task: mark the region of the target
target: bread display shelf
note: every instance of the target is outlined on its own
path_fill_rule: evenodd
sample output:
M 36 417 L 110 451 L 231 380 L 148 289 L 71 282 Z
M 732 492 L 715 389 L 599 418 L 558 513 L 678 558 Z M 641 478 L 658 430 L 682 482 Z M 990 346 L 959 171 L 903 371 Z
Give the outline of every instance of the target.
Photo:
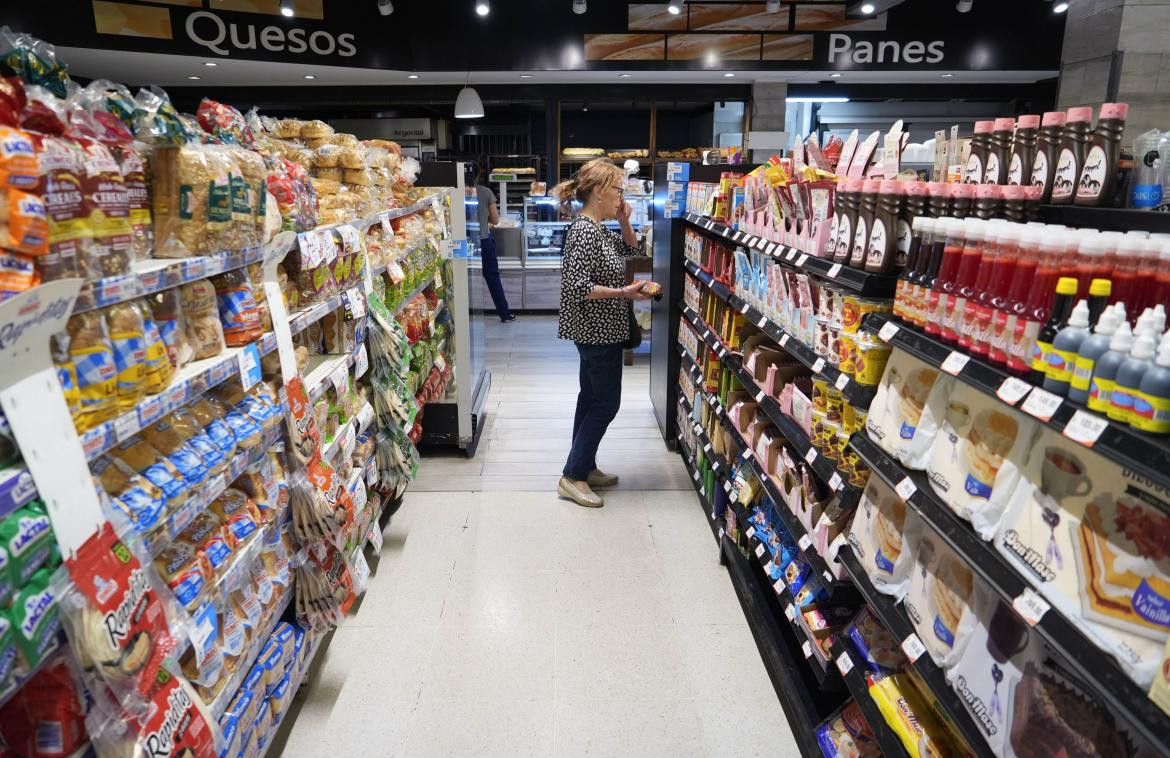
M 1137 473 L 1165 489 L 1170 489 L 1170 444 L 1166 437 L 1158 437 L 1140 432 L 1125 424 L 1119 424 L 1066 398 L 1054 397 L 1059 403 L 1048 419 L 1031 416 L 1057 432 L 1064 432 L 1075 416 L 1078 420 L 1077 429 L 1082 421 L 1100 428 L 1099 435 L 1091 445 L 1093 451 L 1118 464 Z M 877 335 L 884 331 L 889 344 L 906 352 L 938 369 L 953 353 L 966 355 L 910 326 L 898 322 L 884 314 L 871 313 L 864 318 L 862 328 Z M 997 393 L 1006 382 L 1020 382 L 1014 376 L 976 358 L 969 358 L 954 376 L 1004 405 L 1023 410 L 1032 394 L 1049 396 L 1042 388 L 1031 386 L 1012 403 L 1005 402 Z M 1082 432 L 1068 438 L 1085 445 Z M 1156 507 L 1163 507 L 1159 500 Z
M 336 452 L 344 447 L 344 441 L 347 437 L 348 429 L 353 429 L 353 438 L 360 435 L 372 426 L 375 417 L 373 407 L 367 400 L 355 415 L 340 426 L 330 442 L 326 444 L 322 453 L 322 458 L 328 461 L 332 461 Z
M 721 300 L 752 323 L 784 350 L 831 385 L 838 388 L 854 407 L 867 409 L 876 392 L 876 387 L 867 387 L 859 384 L 846 374 L 842 373 L 802 341 L 791 335 L 752 305 L 735 294 L 692 261 L 685 261 L 686 269 L 706 286 Z
M 897 277 L 891 274 L 876 274 L 834 263 L 830 260 L 812 255 L 804 251 L 737 230 L 722 222 L 690 212 L 684 212 L 681 218 L 695 227 L 725 242 L 752 248 L 765 253 L 789 268 L 802 273 L 814 275 L 860 295 L 876 297 L 893 297 L 896 285 Z
M 839 634 L 834 639 L 833 649 L 837 651 L 836 665 L 837 671 L 846 670 L 841 678 L 858 706 L 872 732 L 884 758 L 909 758 L 908 754 L 898 737 L 889 726 L 876 703 L 870 695 L 866 664 L 853 648 L 849 641 Z
M 217 721 L 221 718 L 253 666 L 257 657 L 284 615 L 295 593 L 291 587 L 285 587 L 282 596 L 269 619 L 261 630 L 261 633 L 253 637 L 252 646 L 240 662 L 237 669 L 225 686 L 214 699 L 206 704 L 213 717 Z
M 315 640 L 306 655 L 303 663 L 294 680 L 290 682 L 290 699 L 295 696 L 307 676 L 316 657 L 326 643 L 324 636 L 314 635 Z M 259 758 L 265 758 L 275 742 L 278 732 L 284 725 L 290 714 L 294 709 L 290 703 L 269 728 L 267 741 L 259 754 Z M 296 713 L 301 712 L 298 707 Z M 331 639 L 332 632 L 328 633 Z
M 1115 662 L 1057 609 L 1049 608 L 1032 628 L 1041 636 L 1048 647 L 1094 696 L 1109 705 L 1111 711 L 1121 716 L 1162 755 L 1170 755 L 1170 718 L 1149 699 L 1145 690 L 1136 685 Z M 876 475 L 894 490 L 908 477 L 917 488 L 906 502 L 963 560 L 1008 605 L 1032 588 L 1032 584 L 1010 565 L 990 544 L 979 537 L 973 529 L 936 496 L 924 473 L 909 471 L 887 454 L 863 431 L 851 437 L 850 444 Z
M 694 360 L 682 345 L 675 343 L 681 358 L 681 362 L 682 366 L 694 383 L 701 389 L 704 385 L 704 380 L 700 369 Z
M 973 754 L 980 757 L 993 758 L 994 754 L 983 737 L 981 730 L 966 709 L 961 700 L 946 680 L 944 670 L 936 665 L 928 652 L 922 652 L 911 664 L 932 694 L 939 708 L 945 712 L 954 726 L 956 734 L 965 742 Z M 861 593 L 884 627 L 906 648 L 905 642 L 911 638 L 921 646 L 914 628 L 906 614 L 898 608 L 893 598 L 878 592 L 872 584 L 851 548 L 847 544 L 839 550 L 838 559 L 846 568 Z

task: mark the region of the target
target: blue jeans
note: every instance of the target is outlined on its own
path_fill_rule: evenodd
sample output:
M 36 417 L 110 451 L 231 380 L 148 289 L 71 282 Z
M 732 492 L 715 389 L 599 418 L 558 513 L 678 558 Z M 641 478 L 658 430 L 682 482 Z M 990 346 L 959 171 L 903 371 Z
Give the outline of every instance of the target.
M 510 319 L 512 314 L 505 295 L 499 272 L 496 244 L 493 238 L 489 236 L 481 239 L 482 274 L 493 302 L 497 315 L 503 320 Z
M 574 420 L 572 446 L 563 473 L 568 478 L 585 482 L 590 471 L 597 468 L 595 458 L 601 439 L 620 408 L 623 348 L 621 344 L 603 345 L 591 345 L 575 343 L 580 356 L 580 387 Z

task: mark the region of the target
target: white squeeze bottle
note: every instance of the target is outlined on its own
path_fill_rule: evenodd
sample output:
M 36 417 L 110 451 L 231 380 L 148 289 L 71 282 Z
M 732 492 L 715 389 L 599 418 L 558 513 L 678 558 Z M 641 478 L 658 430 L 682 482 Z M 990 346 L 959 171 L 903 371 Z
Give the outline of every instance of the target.
M 1132 416 L 1135 396 L 1139 389 L 1143 377 L 1152 364 L 1152 360 L 1155 354 L 1156 340 L 1157 335 L 1151 331 L 1147 331 L 1136 338 L 1129 357 L 1122 362 L 1117 372 L 1115 383 L 1111 396 L 1110 407 L 1107 413 L 1110 419 L 1121 422 L 1129 423 Z
M 1097 360 L 1108 351 L 1112 336 L 1118 329 L 1118 312 L 1114 306 L 1107 306 L 1100 317 L 1092 335 L 1081 342 L 1075 361 L 1073 375 L 1068 391 L 1068 396 L 1071 400 L 1084 404 L 1088 403 L 1091 381 Z
M 1090 383 L 1088 405 L 1090 409 L 1104 414 L 1109 411 L 1117 372 L 1121 364 L 1127 357 L 1134 344 L 1134 339 L 1128 321 L 1121 320 L 1110 341 L 1109 350 L 1097 360 Z
M 1088 330 L 1089 322 L 1088 300 L 1080 299 L 1075 305 L 1066 325 L 1055 335 L 1051 347 L 1049 365 L 1043 384 L 1044 389 L 1062 396 L 1067 394 L 1075 369 L 1075 362 L 1082 344 L 1090 335 Z
M 1166 338 L 1169 334 L 1164 337 L 1158 350 L 1155 364 L 1145 372 L 1134 400 L 1130 423 L 1139 430 L 1159 434 L 1170 434 L 1170 341 Z

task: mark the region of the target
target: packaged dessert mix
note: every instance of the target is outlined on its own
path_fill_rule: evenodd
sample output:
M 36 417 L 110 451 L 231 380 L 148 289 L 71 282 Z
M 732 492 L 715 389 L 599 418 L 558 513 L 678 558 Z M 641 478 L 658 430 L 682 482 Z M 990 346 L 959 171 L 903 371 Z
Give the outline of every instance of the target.
M 938 432 L 946 402 L 953 380 L 926 364 L 901 351 L 895 351 L 889 361 L 880 382 L 866 419 L 866 429 L 875 442 L 909 468 L 922 470 L 930 458 L 931 446 Z

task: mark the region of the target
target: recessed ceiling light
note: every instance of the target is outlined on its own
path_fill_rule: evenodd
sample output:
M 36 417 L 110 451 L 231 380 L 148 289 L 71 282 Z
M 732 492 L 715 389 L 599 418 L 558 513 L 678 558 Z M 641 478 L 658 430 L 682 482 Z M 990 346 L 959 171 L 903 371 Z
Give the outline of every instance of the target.
M 479 0 L 476 4 L 475 9 L 476 13 L 480 16 L 487 16 L 490 12 L 490 7 L 487 0 Z
M 951 73 L 942 73 L 944 74 L 940 74 L 941 78 L 951 78 L 955 75 Z
M 294 16 L 295 12 L 293 0 L 281 0 L 280 5 L 280 12 L 283 16 L 288 17 Z
M 201 77 L 196 75 L 189 75 L 186 79 L 193 80 L 200 80 Z
M 218 66 L 218 62 L 208 61 L 203 64 L 203 65 L 207 67 L 214 67 Z
M 624 79 L 627 78 L 631 78 L 633 75 L 629 73 L 622 73 L 618 75 L 619 77 Z
M 830 78 L 840 78 L 844 75 L 841 73 L 832 73 L 831 75 L 830 73 Z
M 1058 14 L 1066 11 L 1069 7 L 1067 2 L 1056 2 L 1053 7 L 1053 12 Z
M 303 78 L 307 80 L 311 80 L 316 79 L 315 75 L 308 74 L 303 76 Z
M 725 78 L 731 78 L 735 77 L 735 73 L 731 72 L 727 72 L 723 74 L 724 79 Z
M 524 79 L 528 79 L 533 78 L 533 75 L 529 74 L 521 74 L 520 73 L 519 78 Z
M 875 10 L 875 6 L 870 3 L 866 3 L 861 6 L 860 10 L 864 14 L 872 14 Z
M 410 74 L 406 76 L 409 79 L 418 79 L 420 75 L 416 74 Z

